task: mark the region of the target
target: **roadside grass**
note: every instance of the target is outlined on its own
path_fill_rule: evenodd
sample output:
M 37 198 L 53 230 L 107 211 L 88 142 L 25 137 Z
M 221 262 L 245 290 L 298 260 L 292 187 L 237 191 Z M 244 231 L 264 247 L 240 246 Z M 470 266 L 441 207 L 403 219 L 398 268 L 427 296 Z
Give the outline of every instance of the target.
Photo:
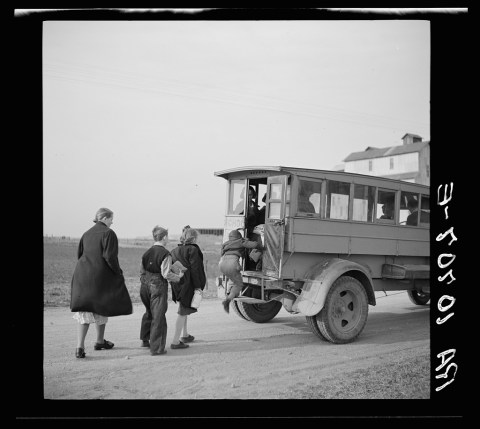
M 430 353 L 426 351 L 423 354 L 411 357 L 399 356 L 391 356 L 386 364 L 376 365 L 363 369 L 357 369 L 339 376 L 322 379 L 321 384 L 314 384 L 315 380 L 310 380 L 308 386 L 299 385 L 295 389 L 290 389 L 286 394 L 289 398 L 302 399 L 430 399 Z
M 77 250 L 79 239 L 51 237 L 44 237 L 44 306 L 70 306 L 70 286 L 77 259 Z M 153 244 L 153 240 L 125 240 L 119 239 L 119 263 L 124 273 L 126 285 L 133 303 L 141 303 L 139 294 L 140 286 L 139 274 L 141 257 L 146 250 Z M 204 255 L 204 264 L 208 282 L 203 295 L 206 299 L 216 297 L 217 291 L 215 284 L 215 278 L 219 275 L 218 264 L 220 257 L 219 252 L 222 238 L 215 236 L 200 236 L 198 243 Z M 171 240 L 166 247 L 170 250 L 178 245 L 178 240 Z M 169 300 L 172 294 L 169 290 Z

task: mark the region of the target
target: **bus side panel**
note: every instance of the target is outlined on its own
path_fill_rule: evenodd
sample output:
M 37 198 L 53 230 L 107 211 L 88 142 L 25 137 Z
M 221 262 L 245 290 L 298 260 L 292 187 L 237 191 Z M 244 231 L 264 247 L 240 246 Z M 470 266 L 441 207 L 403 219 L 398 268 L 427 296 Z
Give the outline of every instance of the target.
M 285 250 L 292 252 L 317 253 L 342 254 L 352 255 L 361 254 L 401 256 L 405 255 L 416 256 L 430 256 L 429 229 L 407 227 L 399 225 L 389 225 L 367 224 L 315 219 L 291 218 L 289 223 L 288 236 Z
M 328 253 L 321 254 L 311 253 L 304 253 L 296 252 L 292 254 L 286 252 L 283 258 L 285 262 L 282 268 L 282 277 L 285 279 L 295 279 L 299 280 L 304 279 L 306 274 L 322 257 L 333 258 L 338 258 L 354 262 L 364 267 L 369 273 L 372 279 L 378 279 L 382 277 L 382 269 L 384 264 L 413 265 L 424 265 L 429 264 L 429 257 L 401 256 L 365 255 L 332 254 Z

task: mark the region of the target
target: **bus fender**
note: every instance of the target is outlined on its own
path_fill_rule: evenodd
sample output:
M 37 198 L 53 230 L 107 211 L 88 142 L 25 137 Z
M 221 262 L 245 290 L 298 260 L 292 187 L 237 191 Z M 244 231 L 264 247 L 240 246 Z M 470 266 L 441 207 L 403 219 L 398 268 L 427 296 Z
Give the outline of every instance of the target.
M 376 305 L 374 290 L 371 276 L 367 268 L 355 262 L 338 258 L 323 258 L 320 262 L 313 266 L 311 270 L 306 274 L 301 294 L 296 300 L 293 305 L 292 310 L 303 314 L 306 316 L 313 316 L 319 313 L 323 307 L 328 292 L 332 284 L 342 275 L 348 275 L 353 277 L 360 281 L 366 290 L 368 301 L 370 305 Z

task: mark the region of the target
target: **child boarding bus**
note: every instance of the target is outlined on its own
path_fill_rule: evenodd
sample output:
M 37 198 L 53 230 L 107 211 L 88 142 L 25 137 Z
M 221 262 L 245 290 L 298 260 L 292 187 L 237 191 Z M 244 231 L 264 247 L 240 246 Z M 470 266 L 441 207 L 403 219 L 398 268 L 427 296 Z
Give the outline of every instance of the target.
M 255 258 L 246 253 L 241 262 L 244 287 L 240 296 L 231 303 L 237 315 L 249 321 L 263 323 L 273 319 L 283 307 L 287 312 L 305 314 L 309 326 L 317 336 L 334 343 L 348 343 L 354 341 L 366 326 L 369 305 L 376 305 L 375 291 L 406 290 L 412 302 L 418 305 L 426 305 L 430 299 L 429 268 L 430 244 L 430 208 L 428 186 L 391 179 L 351 173 L 274 166 L 270 167 L 240 167 L 213 173 L 227 180 L 227 189 L 224 242 L 232 230 L 237 229 L 250 240 L 261 239 L 264 246 L 263 252 Z M 264 219 L 248 210 L 249 192 L 254 196 L 256 205 L 263 199 Z M 219 296 L 223 297 L 229 287 L 228 279 L 223 276 L 217 279 Z

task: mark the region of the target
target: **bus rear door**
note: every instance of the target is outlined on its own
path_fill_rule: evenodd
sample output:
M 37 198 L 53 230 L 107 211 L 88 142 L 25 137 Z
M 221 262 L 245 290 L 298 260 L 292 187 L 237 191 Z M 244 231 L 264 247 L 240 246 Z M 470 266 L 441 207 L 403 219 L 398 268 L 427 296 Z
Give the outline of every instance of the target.
M 267 184 L 266 214 L 264 230 L 264 244 L 265 248 L 262 258 L 262 270 L 265 275 L 276 278 L 281 278 L 282 272 L 282 261 L 284 249 L 285 226 L 287 187 L 288 176 L 286 175 L 268 177 Z

